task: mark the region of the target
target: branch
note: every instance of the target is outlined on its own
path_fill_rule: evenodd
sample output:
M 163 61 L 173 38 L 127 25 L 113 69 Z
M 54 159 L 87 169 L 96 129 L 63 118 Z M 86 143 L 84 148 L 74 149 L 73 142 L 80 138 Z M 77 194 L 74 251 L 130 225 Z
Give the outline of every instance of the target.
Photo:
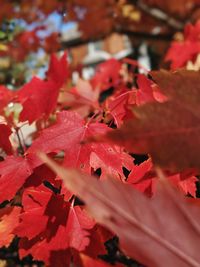
M 166 13 L 160 10 L 161 9 L 153 8 L 149 8 L 149 6 L 144 3 L 142 2 L 144 1 L 138 1 L 136 6 L 144 12 L 161 21 L 163 21 L 170 26 L 176 30 L 183 30 L 185 23 L 182 22 L 178 20 L 177 19 L 170 16 Z

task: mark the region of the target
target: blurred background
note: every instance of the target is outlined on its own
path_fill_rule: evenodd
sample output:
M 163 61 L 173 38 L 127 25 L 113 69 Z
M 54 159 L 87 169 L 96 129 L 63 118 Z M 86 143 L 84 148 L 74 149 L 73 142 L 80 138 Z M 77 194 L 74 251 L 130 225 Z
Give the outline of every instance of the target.
M 172 40 L 181 41 L 184 39 L 183 31 L 186 24 L 191 23 L 196 23 L 200 17 L 200 0 L 101 0 L 28 0 L 0 0 L 0 84 L 5 84 L 12 88 L 20 87 L 23 83 L 29 80 L 34 74 L 43 77 L 45 73 L 50 54 L 55 52 L 61 54 L 65 51 L 68 51 L 68 57 L 71 64 L 72 80 L 75 81 L 81 76 L 87 80 L 93 75 L 95 66 L 99 63 L 111 58 L 121 59 L 126 58 L 136 60 L 147 69 L 156 69 L 162 67 L 168 67 L 169 63 L 165 60 L 164 56 Z

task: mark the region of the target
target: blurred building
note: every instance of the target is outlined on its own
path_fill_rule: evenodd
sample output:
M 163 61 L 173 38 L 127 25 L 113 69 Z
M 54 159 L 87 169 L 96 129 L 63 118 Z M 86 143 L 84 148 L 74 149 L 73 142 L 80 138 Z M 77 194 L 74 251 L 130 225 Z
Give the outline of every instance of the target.
M 111 58 L 120 59 L 128 56 L 132 54 L 133 50 L 131 46 L 131 43 L 127 35 L 118 33 L 113 33 L 99 40 L 95 41 L 86 42 L 78 43 L 79 38 L 81 34 L 78 30 L 76 23 L 69 31 L 65 31 L 62 37 L 62 43 L 65 48 L 69 48 L 69 52 L 71 63 L 74 69 L 78 71 L 82 70 L 82 75 L 87 79 L 93 75 L 95 66 L 100 63 Z M 78 75 L 75 71 L 74 76 Z

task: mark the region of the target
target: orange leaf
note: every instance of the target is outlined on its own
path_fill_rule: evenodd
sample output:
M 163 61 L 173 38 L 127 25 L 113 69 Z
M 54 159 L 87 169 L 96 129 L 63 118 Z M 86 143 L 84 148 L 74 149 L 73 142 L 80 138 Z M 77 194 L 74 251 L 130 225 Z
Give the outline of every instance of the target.
M 0 210 L 0 247 L 4 246 L 8 247 L 14 237 L 14 234 L 12 233 L 17 224 L 19 220 L 19 216 L 21 209 L 22 208 L 16 207 L 6 207 Z

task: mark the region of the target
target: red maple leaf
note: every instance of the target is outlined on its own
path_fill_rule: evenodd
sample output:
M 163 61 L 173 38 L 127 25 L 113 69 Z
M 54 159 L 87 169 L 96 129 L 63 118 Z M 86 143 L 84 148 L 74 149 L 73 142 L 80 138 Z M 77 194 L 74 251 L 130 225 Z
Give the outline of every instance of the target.
M 139 165 L 135 165 L 132 169 L 131 172 L 128 177 L 127 182 L 135 188 L 142 192 L 144 192 L 149 196 L 153 196 L 151 195 L 155 194 L 158 181 L 158 178 L 155 171 L 154 170 L 152 162 L 149 158 L 147 161 L 145 161 Z M 193 174 L 187 173 L 180 173 L 178 174 L 166 174 L 167 179 L 171 181 L 173 184 L 187 195 L 189 193 L 191 196 L 196 197 L 196 183 L 198 180 Z
M 2 148 L 6 153 L 10 155 L 11 154 L 13 153 L 12 147 L 10 142 L 9 138 L 12 132 L 9 126 L 5 124 L 0 124 L 0 148 Z
M 95 222 L 89 217 L 88 217 L 84 210 L 78 206 L 73 207 L 69 202 L 64 201 L 63 196 L 53 194 L 50 190 L 43 186 L 36 188 L 30 188 L 25 190 L 22 201 L 23 207 L 23 211 L 20 217 L 20 222 L 13 232 L 22 238 L 20 244 L 20 252 L 21 258 L 30 253 L 36 259 L 45 261 L 47 265 L 50 263 L 53 252 L 65 251 L 71 247 L 79 251 L 83 251 L 89 243 L 89 230 L 93 228 Z M 37 227 L 32 223 L 36 218 Z M 60 266 L 65 266 L 64 263 Z
M 60 89 L 67 77 L 68 71 L 68 66 L 66 60 L 66 55 L 64 54 L 62 58 L 59 60 L 53 55 L 51 59 L 50 66 L 47 76 L 48 80 L 44 81 L 36 77 L 35 77 L 28 83 L 23 86 L 18 92 L 18 101 L 22 104 L 23 108 L 22 112 L 20 114 L 20 121 L 24 121 L 28 120 L 30 124 L 31 123 L 36 120 L 42 117 L 48 117 L 51 112 L 55 109 L 59 92 Z
M 136 104 L 139 106 L 143 104 L 149 103 L 150 102 L 154 102 L 155 100 L 153 93 L 152 86 L 153 82 L 150 80 L 144 75 L 141 75 L 141 74 L 137 76 L 137 79 L 138 89 L 136 93 Z
M 57 55 L 53 54 L 52 54 L 50 62 L 48 71 L 47 72 L 47 79 L 53 81 L 59 85 L 59 87 L 61 87 L 67 79 L 69 75 L 69 73 L 68 68 L 69 70 L 67 59 L 67 55 L 65 52 L 60 59 L 55 56 Z
M 3 162 L 0 162 L 0 187 L 1 193 L 0 198 L 0 202 L 2 202 L 6 200 L 11 200 L 15 195 L 18 190 L 22 187 L 26 180 L 31 174 L 32 173 L 32 169 L 29 164 L 27 159 L 25 158 L 12 156 L 8 156 Z
M 170 61 L 171 63 L 171 68 L 174 69 L 180 68 L 186 65 L 189 60 L 194 61 L 200 51 L 200 44 L 199 40 L 200 32 L 200 21 L 198 21 L 194 26 L 190 24 L 189 24 L 185 27 L 184 34 L 184 40 L 182 41 L 176 41 L 172 42 L 170 49 L 169 49 L 165 58 L 166 61 Z
M 117 127 L 121 126 L 124 120 L 131 117 L 131 112 L 129 108 L 135 104 L 135 91 L 133 90 L 131 91 L 126 89 L 122 89 L 111 97 L 109 97 L 106 101 L 105 105 L 106 115 L 111 115 Z
M 67 111 L 61 111 L 58 115 L 56 124 L 42 131 L 40 137 L 34 141 L 32 145 L 27 152 L 31 157 L 31 154 L 39 150 L 47 153 L 54 152 L 65 151 L 65 161 L 64 163 L 66 166 L 80 168 L 87 172 L 91 172 L 91 167 L 95 169 L 102 168 L 102 175 L 108 174 L 123 178 L 124 178 L 123 170 L 123 166 L 130 170 L 133 165 L 133 160 L 122 148 L 104 143 L 85 143 L 86 140 L 98 134 L 105 134 L 109 129 L 106 125 L 98 122 L 85 122 L 78 113 Z
M 2 113 L 3 110 L 11 100 L 13 98 L 14 94 L 13 92 L 6 87 L 2 85 L 0 87 L 0 112 Z
M 94 90 L 89 81 L 84 81 L 86 80 L 79 79 L 75 87 L 72 87 L 69 91 L 67 87 L 66 92 L 62 92 L 61 97 L 60 95 L 59 102 L 64 106 L 70 107 L 73 110 L 77 112 L 84 117 L 89 116 L 90 112 L 94 112 L 99 109 L 99 105 L 98 101 L 99 95 L 99 90 L 100 89 L 96 88 Z
M 20 121 L 24 121 L 28 120 L 30 124 L 31 123 L 38 119 L 42 117 L 48 117 L 48 115 L 52 112 L 56 105 L 57 101 L 58 94 L 60 89 L 54 81 L 44 81 L 40 79 L 35 77 L 28 83 L 22 87 L 18 93 L 18 99 L 21 104 L 22 104 L 23 108 L 22 112 L 20 114 Z
M 134 109 L 133 111 L 135 118 L 130 120 L 123 124 L 121 128 L 106 133 L 111 143 L 123 145 L 130 152 L 142 154 L 150 153 L 154 163 L 166 169 L 176 172 L 182 171 L 186 169 L 191 169 L 195 168 L 199 170 L 200 166 L 199 156 L 198 158 L 200 141 L 199 136 L 199 116 L 200 112 L 199 103 L 200 94 L 199 85 L 200 77 L 198 72 L 181 70 L 183 71 L 171 72 L 163 71 L 153 72 L 152 75 L 164 93 L 169 99 L 163 103 L 159 103 L 155 102 L 146 104 Z
M 112 238 L 113 238 L 113 234 L 108 230 L 100 225 L 96 224 L 90 232 L 90 242 L 89 244 L 83 252 L 85 254 L 95 259 L 96 258 L 100 255 L 106 255 L 107 253 L 107 251 L 104 244 L 105 244 L 105 242 Z
M 105 62 L 101 63 L 96 69 L 96 72 L 94 76 L 91 81 L 92 84 L 94 88 L 98 88 L 103 91 L 108 89 L 112 86 L 115 86 L 119 84 L 120 80 L 120 72 L 121 66 L 122 64 L 118 61 L 114 59 L 110 59 Z

